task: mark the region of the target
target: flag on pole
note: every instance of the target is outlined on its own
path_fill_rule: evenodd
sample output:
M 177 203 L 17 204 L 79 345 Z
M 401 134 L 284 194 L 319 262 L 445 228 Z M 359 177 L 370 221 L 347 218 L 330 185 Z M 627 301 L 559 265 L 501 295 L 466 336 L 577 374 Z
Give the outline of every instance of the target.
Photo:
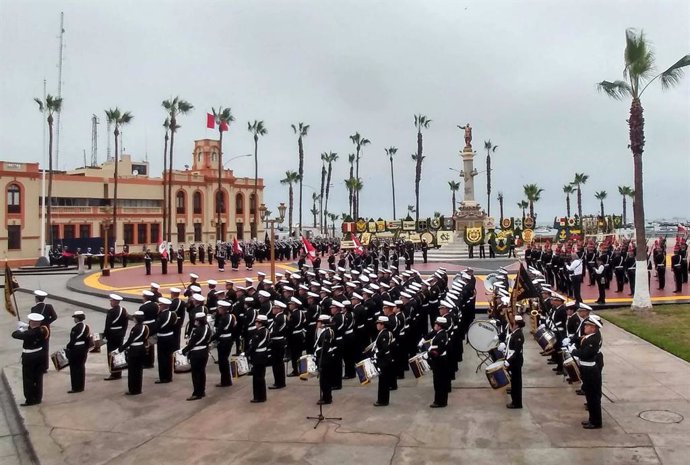
M 232 247 L 233 253 L 239 254 L 241 255 L 242 254 L 242 250 L 238 242 L 236 237 L 234 238 L 233 239 L 233 245 Z
M 514 286 L 511 295 L 511 303 L 514 309 L 515 304 L 519 301 L 530 298 L 538 298 L 540 295 L 532 281 L 527 271 L 521 262 L 520 268 L 517 274 Z
M 303 236 L 302 237 L 302 242 L 306 253 L 311 262 L 315 261 L 316 255 L 316 251 L 313 245 Z
M 165 241 L 163 241 L 159 244 L 158 249 L 161 257 L 166 259 L 167 261 L 168 257 L 168 243 Z
M 12 297 L 15 291 L 19 286 L 18 282 L 16 280 L 13 275 L 11 269 L 6 261 L 5 272 L 4 289 L 5 305 L 7 312 L 16 317 L 17 313 L 12 301 Z
M 353 235 L 352 237 L 355 244 L 354 253 L 357 255 L 362 255 L 364 251 L 364 250 L 359 240 L 356 235 Z
M 214 129 L 215 127 L 215 117 L 213 114 L 209 113 L 207 113 L 207 128 L 210 129 Z

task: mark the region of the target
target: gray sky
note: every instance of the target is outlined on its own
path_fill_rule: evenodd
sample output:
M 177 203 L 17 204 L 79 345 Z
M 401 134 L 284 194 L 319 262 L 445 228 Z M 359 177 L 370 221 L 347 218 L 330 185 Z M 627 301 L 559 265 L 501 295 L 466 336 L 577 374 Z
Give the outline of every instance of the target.
M 536 208 L 542 220 L 566 213 L 562 187 L 579 171 L 591 175 L 582 195 L 585 214 L 599 211 L 594 191 L 608 191 L 607 210 L 621 213 L 621 199 L 616 186 L 633 184 L 626 119 L 630 102 L 617 102 L 596 91 L 595 82 L 622 78 L 625 27 L 643 28 L 654 46 L 660 71 L 690 51 L 690 3 L 685 0 L 654 1 L 336 1 L 62 1 L 0 0 L 0 60 L 4 67 L 0 84 L 0 159 L 15 161 L 42 160 L 41 117 L 32 98 L 42 96 L 44 76 L 50 93 L 57 94 L 59 11 L 65 11 L 66 46 L 63 74 L 63 110 L 59 169 L 70 169 L 83 164 L 83 148 L 90 154 L 92 112 L 104 120 L 99 129 L 99 162 L 104 160 L 106 143 L 104 109 L 116 106 L 134 113 L 134 121 L 124 129 L 124 146 L 138 160 L 148 155 L 154 174 L 162 171 L 163 99 L 179 95 L 196 105 L 192 114 L 182 117 L 176 140 L 176 166 L 189 163 L 194 139 L 217 136 L 205 128 L 205 114 L 213 106 L 230 106 L 237 119 L 224 143 L 226 158 L 251 152 L 254 142 L 246 129 L 248 120 L 263 119 L 270 133 L 259 142 L 259 174 L 267 181 L 266 201 L 270 209 L 287 198 L 287 188 L 278 183 L 287 169 L 297 170 L 297 143 L 289 124 L 302 121 L 312 126 L 305 142 L 305 183 L 319 189 L 321 152 L 335 151 L 341 156 L 334 169 L 330 211 L 347 211 L 347 154 L 354 151 L 348 136 L 357 131 L 372 141 L 361 160 L 361 214 L 392 218 L 389 164 L 383 149 L 393 145 L 399 149 L 395 165 L 398 215 L 414 202 L 414 164 L 409 155 L 417 149 L 413 115 L 420 112 L 433 120 L 424 134 L 424 161 L 421 188 L 421 215 L 450 212 L 448 181 L 458 177 L 448 167 L 461 168 L 462 133 L 455 125 L 472 123 L 479 171 L 486 165 L 482 142 L 489 139 L 499 147 L 493 157 L 492 212 L 498 213 L 496 192 L 504 192 L 507 215 L 517 215 L 523 184 L 536 183 L 546 190 Z M 690 172 L 690 76 L 687 72 L 680 86 L 665 93 L 654 83 L 643 96 L 646 125 L 645 169 L 647 218 L 690 216 L 686 189 Z M 253 176 L 253 158 L 243 158 L 230 163 L 238 176 Z M 486 207 L 486 180 L 484 172 L 475 179 L 478 200 Z M 309 204 L 305 200 L 304 215 L 310 219 Z M 304 188 L 305 198 L 311 200 L 311 189 Z

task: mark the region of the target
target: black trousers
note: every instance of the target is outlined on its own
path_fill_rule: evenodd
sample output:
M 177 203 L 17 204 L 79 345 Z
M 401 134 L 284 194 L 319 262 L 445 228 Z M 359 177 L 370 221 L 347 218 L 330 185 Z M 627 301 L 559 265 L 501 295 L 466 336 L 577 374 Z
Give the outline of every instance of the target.
M 510 387 L 511 391 L 511 402 L 514 406 L 518 407 L 522 407 L 522 369 L 523 361 L 522 356 L 519 356 L 519 359 L 513 361 L 508 370 L 511 378 L 511 383 Z
M 163 275 L 166 275 L 167 273 L 167 268 L 168 264 L 167 260 L 161 260 L 161 270 Z
M 143 369 L 146 358 L 146 352 L 143 346 L 134 348 L 130 348 L 127 353 L 128 387 L 128 391 L 132 394 L 140 394 L 142 391 Z
M 585 393 L 589 414 L 589 422 L 594 425 L 601 426 L 602 424 L 601 400 L 602 392 L 602 378 L 600 368 L 596 366 L 592 367 L 585 367 L 581 367 L 581 371 L 583 382 L 582 388 Z
M 450 389 L 450 381 L 448 361 L 443 355 L 434 360 L 433 374 L 434 399 L 433 403 L 442 406 L 446 406 L 448 401 L 448 396 Z
M 634 294 L 635 290 L 635 270 L 631 270 L 631 271 L 627 273 L 627 275 L 630 287 L 630 295 Z
M 224 270 L 225 260 L 226 259 L 219 258 L 217 259 L 218 265 L 218 269 L 220 270 Z
M 598 294 L 599 294 L 598 298 L 597 303 L 605 303 L 605 297 L 606 284 L 601 282 L 603 278 L 598 276 L 597 280 Z
M 28 354 L 22 354 L 22 367 L 23 389 L 26 402 L 30 404 L 35 403 L 39 403 L 42 401 L 43 387 L 43 378 L 45 361 L 42 351 Z
M 182 274 L 183 272 L 183 260 L 179 260 L 178 258 L 177 263 L 177 270 L 178 274 Z
M 304 347 L 307 354 L 314 354 L 315 350 L 315 338 L 316 326 L 317 325 L 313 324 L 308 325 L 306 330 L 305 337 Z
M 71 387 L 72 391 L 80 392 L 84 390 L 85 384 L 85 364 L 87 359 L 88 349 L 88 345 L 82 345 L 77 348 L 69 349 L 67 352 L 67 357 L 69 362 Z
M 156 349 L 154 344 L 147 345 L 145 350 L 146 352 L 146 357 L 144 363 L 144 368 L 153 368 L 155 363 L 156 355 Z M 152 327 L 150 327 L 150 331 L 152 331 Z M 152 334 L 152 332 L 149 333 Z
M 356 376 L 355 365 L 357 361 L 357 341 L 355 337 L 354 333 L 344 336 L 343 356 L 344 370 L 344 375 L 347 377 L 352 378 Z
M 683 277 L 682 270 L 674 270 L 673 274 L 674 276 L 675 292 L 677 293 L 681 292 L 681 290 L 683 282 Z
M 172 381 L 173 375 L 173 353 L 176 349 L 177 351 L 174 334 L 170 336 L 159 337 L 157 345 L 158 345 L 158 350 L 157 357 L 159 377 L 160 381 Z M 177 341 L 179 342 L 179 337 Z
M 271 348 L 272 354 L 272 369 L 274 380 L 274 386 L 283 387 L 286 385 L 286 379 L 284 359 L 285 353 L 285 346 L 283 341 L 272 342 Z
M 205 397 L 206 379 L 206 367 L 210 353 L 205 349 L 200 350 L 193 350 L 189 352 L 189 357 L 191 368 L 191 374 L 193 386 L 193 391 L 192 396 Z
M 146 275 L 150 275 L 151 273 L 151 261 L 147 260 L 145 260 L 145 265 Z
M 333 367 L 330 371 L 331 377 L 331 383 L 332 387 L 338 389 L 342 388 L 343 357 L 343 345 L 341 340 L 338 345 L 338 347 L 333 353 Z
M 265 401 L 267 397 L 266 392 L 266 383 L 265 379 L 266 371 L 266 366 L 263 364 L 253 364 L 252 370 L 253 386 L 253 400 L 261 401 Z
M 232 386 L 232 379 L 229 359 L 232 346 L 232 337 L 220 338 L 217 348 L 218 356 L 218 364 L 220 375 L 220 384 L 224 386 Z
M 659 289 L 663 289 L 665 288 L 666 276 L 666 268 L 665 266 L 663 267 L 657 267 L 657 273 L 658 277 Z
M 49 342 L 50 342 L 49 338 L 43 341 L 43 351 L 38 353 L 42 353 L 44 362 L 43 368 L 43 372 L 47 371 L 50 365 L 50 348 L 49 350 L 50 345 Z M 48 328 L 50 328 L 49 326 L 48 324 Z
M 625 280 L 625 276 L 623 271 L 615 271 L 616 287 L 616 292 L 619 293 L 623 291 Z
M 573 275 L 571 278 L 572 285 L 573 291 L 573 295 L 575 299 L 578 303 L 582 302 L 581 291 L 582 279 L 582 275 Z
M 395 375 L 393 367 L 391 364 L 387 364 L 384 366 L 380 367 L 380 371 L 378 389 L 378 393 L 377 402 L 381 404 L 388 405 L 390 400 L 390 391 L 393 386 L 393 382 L 395 379 Z
M 291 334 L 288 338 L 288 346 L 289 346 L 292 371 L 296 375 L 299 371 L 298 366 L 299 360 L 301 356 L 304 349 L 305 342 L 305 337 L 303 333 L 297 334 Z

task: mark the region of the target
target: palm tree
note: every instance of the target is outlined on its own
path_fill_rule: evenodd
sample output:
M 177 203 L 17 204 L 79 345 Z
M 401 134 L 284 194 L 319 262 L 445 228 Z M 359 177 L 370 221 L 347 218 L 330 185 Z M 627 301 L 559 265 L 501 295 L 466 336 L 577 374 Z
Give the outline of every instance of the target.
M 114 127 L 115 158 L 114 159 L 114 180 L 113 203 L 113 232 L 112 237 L 113 243 L 116 247 L 117 233 L 118 192 L 119 173 L 118 172 L 119 160 L 118 141 L 120 133 L 120 127 L 128 123 L 133 119 L 133 115 L 129 112 L 121 112 L 119 108 L 114 109 L 106 110 L 105 112 L 108 123 L 112 124 Z
M 500 221 L 502 222 L 504 215 L 504 210 L 503 206 L 504 198 L 503 193 L 499 191 L 497 198 L 498 202 L 499 202 L 500 216 Z
M 350 139 L 355 146 L 356 150 L 355 164 L 356 164 L 355 174 L 355 178 L 359 180 L 359 166 L 362 148 L 365 146 L 370 144 L 370 140 L 363 137 L 357 132 L 353 135 L 349 136 Z M 353 210 L 357 212 L 359 211 L 359 198 L 357 194 L 354 194 L 353 197 L 354 206 Z
M 600 192 L 595 192 L 595 198 L 599 200 L 600 202 L 600 207 L 601 215 L 602 219 L 605 216 L 604 211 L 604 206 L 603 201 L 607 196 L 607 192 L 605 191 L 598 191 Z
M 258 211 L 259 213 L 258 190 L 258 142 L 259 136 L 263 136 L 268 133 L 263 120 L 260 121 L 254 120 L 253 123 L 248 122 L 248 131 L 253 135 L 254 143 L 254 159 L 255 165 L 254 188 L 253 192 L 254 198 L 254 214 L 255 220 L 251 227 L 251 237 L 257 237 Z
M 317 226 L 317 214 L 319 213 L 319 209 L 316 206 L 316 200 L 320 200 L 320 196 L 318 193 L 314 192 L 312 194 L 312 199 L 313 203 L 312 208 L 310 211 L 312 213 L 313 217 L 313 227 L 316 228 Z
M 216 197 L 216 239 L 223 241 L 226 239 L 222 236 L 220 200 L 222 196 L 223 154 L 223 132 L 229 130 L 230 123 L 235 121 L 230 108 L 218 107 L 218 110 L 212 107 L 212 112 L 219 131 L 219 143 L 218 166 L 218 181 Z
M 349 193 L 349 215 L 354 218 L 356 218 L 354 210 L 354 187 L 357 180 L 354 176 L 344 180 L 345 185 Z
M 419 215 L 419 186 L 421 178 L 422 164 L 424 158 L 423 153 L 423 142 L 422 129 L 427 129 L 432 121 L 425 116 L 420 114 L 418 115 L 414 115 L 414 124 L 417 131 L 417 153 L 413 156 L 413 160 L 416 162 L 415 167 L 415 196 L 416 200 L 415 209 L 415 220 L 418 221 Z
M 33 98 L 38 105 L 40 113 L 48 113 L 47 120 L 49 131 L 48 162 L 48 180 L 47 203 L 45 197 L 43 200 L 43 205 L 46 209 L 46 238 L 52 248 L 54 238 L 52 236 L 52 212 L 51 214 L 52 200 L 53 170 L 53 157 L 52 153 L 53 147 L 53 133 L 54 113 L 60 113 L 63 100 L 59 97 L 54 97 L 50 94 L 45 97 L 45 101 L 38 98 Z M 41 256 L 44 252 L 45 244 L 41 244 Z
M 571 194 L 575 192 L 575 189 L 573 184 L 567 184 L 563 186 L 563 191 L 566 195 L 566 204 L 567 216 L 569 219 L 571 215 L 570 196 Z
M 407 207 L 408 213 L 408 217 L 412 215 L 411 214 L 416 212 L 416 210 L 415 205 L 408 205 Z
M 357 178 L 353 178 L 354 180 L 351 186 L 354 195 L 355 201 L 353 204 L 354 215 L 353 218 L 360 218 L 359 203 L 358 204 L 360 192 L 363 187 L 363 183 L 361 179 Z
M 517 205 L 522 211 L 522 215 L 523 223 L 526 216 L 525 211 L 529 206 L 529 203 L 525 200 L 523 200 L 519 202 L 518 201 Z
M 629 186 L 618 186 L 619 195 L 620 193 L 623 198 L 622 220 L 622 224 L 625 225 L 627 224 L 627 197 L 633 197 L 634 193 L 633 189 Z
M 284 179 L 280 180 L 281 184 L 287 184 L 289 187 L 289 214 L 288 218 L 289 228 L 289 234 L 292 235 L 293 215 L 294 196 L 293 193 L 293 184 L 300 181 L 300 177 L 298 173 L 293 171 L 286 171 L 286 176 Z
M 325 231 L 324 212 L 323 203 L 325 192 L 325 184 L 327 171 L 326 166 L 326 162 L 325 158 L 326 153 L 322 153 L 321 156 L 322 163 L 321 176 L 320 194 L 319 203 L 320 214 L 321 228 L 321 233 L 323 234 L 328 231 Z
M 332 169 L 332 165 L 338 158 L 338 154 L 333 152 L 325 153 L 325 151 L 322 155 L 322 159 L 327 163 L 327 177 L 325 189 L 324 215 L 328 213 L 328 205 L 329 197 L 331 182 Z M 326 227 L 326 233 L 328 232 Z
M 394 174 L 393 158 L 396 153 L 398 149 L 392 145 L 391 147 L 384 149 L 385 152 L 388 157 L 390 162 L 391 172 L 392 195 L 393 201 L 393 218 L 395 221 L 396 217 L 395 192 Z
M 348 162 L 350 166 L 349 173 L 349 177 L 345 181 L 349 179 L 353 179 L 355 171 L 354 170 L 354 166 L 356 155 L 352 153 L 348 155 Z M 354 193 L 352 189 L 348 186 L 348 193 L 349 207 L 350 215 L 352 215 L 352 205 L 354 202 Z
M 165 238 L 165 233 L 167 230 L 167 217 L 168 219 L 167 210 L 167 177 L 166 177 L 168 158 L 168 147 L 170 124 L 169 118 L 166 118 L 164 122 L 163 126 L 165 130 L 164 143 L 164 150 L 163 159 L 164 163 L 163 178 L 163 192 L 164 196 L 163 201 L 163 234 L 162 238 Z M 161 240 L 160 236 L 159 238 L 155 238 L 156 241 Z
M 310 126 L 301 122 L 297 125 L 291 124 L 294 133 L 298 135 L 298 148 L 299 164 L 298 168 L 299 182 L 299 228 L 300 234 L 302 229 L 302 216 L 303 194 L 304 161 L 304 156 L 303 137 L 306 137 Z
M 629 96 L 632 100 L 628 118 L 630 143 L 629 147 L 633 155 L 634 173 L 634 196 L 633 207 L 637 249 L 636 262 L 636 283 L 632 306 L 633 309 L 652 309 L 648 285 L 646 261 L 647 255 L 645 229 L 643 183 L 643 169 L 642 156 L 644 148 L 644 122 L 641 96 L 652 82 L 660 78 L 662 89 L 668 89 L 679 83 L 684 67 L 690 65 L 690 55 L 686 55 L 664 71 L 654 76 L 654 55 L 643 32 L 628 28 L 626 32 L 624 80 L 599 82 L 598 88 L 617 101 Z
M 167 241 L 171 243 L 172 217 L 171 219 L 172 206 L 171 202 L 172 192 L 172 176 L 174 156 L 174 140 L 176 132 L 180 127 L 177 123 L 177 117 L 188 113 L 194 108 L 192 104 L 176 96 L 175 98 L 162 101 L 162 105 L 168 114 L 170 122 L 170 146 L 167 187 L 168 191 L 167 205 L 168 221 Z
M 327 215 L 328 217 L 331 221 L 333 229 L 333 233 L 335 229 L 335 222 L 339 217 L 339 215 L 332 213 L 328 213 Z M 327 232 L 327 227 L 326 229 L 326 234 Z
M 530 218 L 536 219 L 534 212 L 534 202 L 540 201 L 540 196 L 544 189 L 540 188 L 535 184 L 529 184 L 523 186 L 524 193 L 529 203 Z
M 585 184 L 590 176 L 583 173 L 576 173 L 574 181 L 571 183 L 576 187 L 577 193 L 578 217 L 582 219 L 582 204 L 581 185 Z
M 492 144 L 490 140 L 484 142 L 484 147 L 487 151 L 487 159 L 486 163 L 487 167 L 487 216 L 490 216 L 490 205 L 491 183 L 491 153 L 497 151 L 495 150 L 499 147 Z
M 456 207 L 456 192 L 459 190 L 460 186 L 460 182 L 456 181 L 449 181 L 448 184 L 450 188 L 452 195 L 452 207 L 451 215 L 452 217 L 455 213 Z

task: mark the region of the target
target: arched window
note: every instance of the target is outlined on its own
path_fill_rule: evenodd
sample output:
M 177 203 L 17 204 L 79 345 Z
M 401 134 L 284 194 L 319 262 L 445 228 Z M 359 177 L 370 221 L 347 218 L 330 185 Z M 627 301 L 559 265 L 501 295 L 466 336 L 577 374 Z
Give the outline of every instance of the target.
M 178 191 L 176 195 L 176 210 L 177 214 L 184 214 L 185 212 L 185 204 L 186 202 L 185 195 L 184 191 Z
M 255 214 L 255 197 L 253 193 L 251 193 L 249 199 L 249 211 L 251 215 Z
M 243 194 L 239 193 L 236 196 L 236 214 L 239 215 L 243 214 L 244 208 L 244 198 Z
M 220 213 L 226 213 L 226 203 L 225 201 L 226 197 L 224 192 L 220 191 L 216 191 L 216 200 L 215 211 L 217 214 L 220 210 Z
M 196 214 L 201 214 L 202 212 L 202 197 L 201 192 L 197 191 L 195 191 L 193 195 L 193 213 Z
M 201 163 L 202 159 L 202 152 L 200 149 L 197 155 L 197 162 L 200 163 Z
M 21 213 L 21 194 L 19 186 L 15 184 L 10 184 L 7 189 L 7 194 L 8 210 L 7 208 L 8 213 L 18 214 Z
M 217 162 L 217 154 L 214 150 L 212 153 L 211 160 L 213 162 Z

